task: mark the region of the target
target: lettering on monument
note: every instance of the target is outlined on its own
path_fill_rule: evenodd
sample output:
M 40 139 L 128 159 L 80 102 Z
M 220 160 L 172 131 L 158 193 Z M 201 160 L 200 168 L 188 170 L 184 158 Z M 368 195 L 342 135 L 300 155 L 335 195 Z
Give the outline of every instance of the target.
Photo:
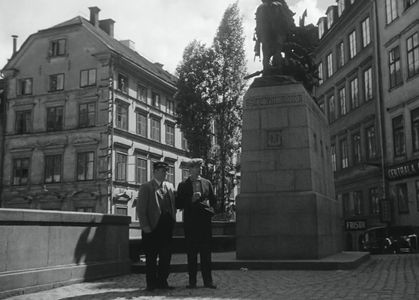
M 294 104 L 298 104 L 303 102 L 303 98 L 302 95 L 295 94 L 293 95 L 275 96 L 247 98 L 245 102 L 245 107 L 249 108 L 261 106 L 272 106 Z
M 276 148 L 281 146 L 282 145 L 282 141 L 281 130 L 268 130 L 267 133 L 267 147 L 270 148 Z

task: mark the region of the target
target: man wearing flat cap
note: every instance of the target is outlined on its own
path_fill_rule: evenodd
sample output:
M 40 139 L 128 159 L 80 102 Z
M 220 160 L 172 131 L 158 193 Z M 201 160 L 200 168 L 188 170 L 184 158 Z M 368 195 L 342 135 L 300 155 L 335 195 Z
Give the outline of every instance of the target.
M 142 231 L 142 239 L 144 247 L 146 259 L 146 290 L 151 291 L 157 288 L 166 289 L 171 289 L 167 281 L 171 257 L 171 245 L 173 230 L 176 218 L 176 214 L 174 188 L 172 184 L 166 180 L 168 168 L 168 164 L 161 161 L 153 162 L 153 179 L 141 185 L 138 196 L 137 214 L 139 218 L 140 227 Z M 159 262 L 157 267 L 157 257 Z
M 184 227 L 187 251 L 189 282 L 188 288 L 196 288 L 197 280 L 197 258 L 199 252 L 200 258 L 201 269 L 204 287 L 211 288 L 217 288 L 213 283 L 211 272 L 211 239 L 212 235 L 211 228 L 211 219 L 214 212 L 214 208 L 216 201 L 211 182 L 201 176 L 204 160 L 198 159 L 191 159 L 187 164 L 189 168 L 190 176 L 178 185 L 176 200 L 176 208 L 184 210 Z

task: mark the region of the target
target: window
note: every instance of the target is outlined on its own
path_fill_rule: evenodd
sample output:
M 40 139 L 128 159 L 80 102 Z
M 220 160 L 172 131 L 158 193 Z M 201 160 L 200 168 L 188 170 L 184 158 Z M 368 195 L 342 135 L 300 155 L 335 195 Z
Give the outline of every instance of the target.
M 353 160 L 354 164 L 359 164 L 361 161 L 361 137 L 359 132 L 352 135 L 352 148 Z
M 404 128 L 404 123 L 403 116 L 401 115 L 392 119 L 393 131 L 394 155 L 397 156 L 403 156 L 405 153 L 405 149 Z
M 388 24 L 390 23 L 397 18 L 397 7 L 396 0 L 386 0 L 385 5 L 386 3 L 386 23 Z
M 380 213 L 380 205 L 379 201 L 378 188 L 376 187 L 374 187 L 369 189 L 369 200 L 370 214 L 373 215 L 379 215 Z
M 335 10 L 331 9 L 327 12 L 327 23 L 328 29 L 330 29 L 334 22 L 334 14 L 333 16 L 334 11 Z
M 354 78 L 350 83 L 350 95 L 351 105 L 351 109 L 355 109 L 355 108 L 359 107 L 358 87 L 358 78 Z
M 340 142 L 341 157 L 341 161 L 342 169 L 346 168 L 349 166 L 348 161 L 349 163 L 348 152 L 348 148 L 347 141 L 346 139 L 342 139 Z
M 343 66 L 344 64 L 344 46 L 343 42 L 340 42 L 337 47 L 337 68 L 339 68 Z
M 370 68 L 366 69 L 363 74 L 364 88 L 364 100 L 367 101 L 371 100 L 373 98 L 372 81 L 372 69 Z
M 417 211 L 419 211 L 419 182 L 417 179 L 415 182 L 416 193 L 416 197 Z
M 336 118 L 335 109 L 335 102 L 334 97 L 333 95 L 329 97 L 329 122 L 333 122 Z
M 47 108 L 47 131 L 58 131 L 63 129 L 63 107 L 51 107 Z
M 357 215 L 361 215 L 362 213 L 362 191 L 355 191 L 354 193 L 353 191 L 353 196 L 354 210 L 354 214 Z
M 96 69 L 89 69 L 87 70 L 82 70 L 80 76 L 80 87 L 92 86 L 96 85 Z
M 400 183 L 395 185 L 395 189 L 396 197 L 398 203 L 399 213 L 409 213 L 408 199 L 407 188 L 407 184 L 405 183 Z
M 137 84 L 137 99 L 145 103 L 147 103 L 147 88 L 140 84 Z
M 368 16 L 364 21 L 363 20 L 361 24 L 362 32 L 362 46 L 365 47 L 370 44 L 371 40 L 370 31 L 370 20 Z
M 15 126 L 16 134 L 20 134 L 29 133 L 31 130 L 31 112 L 32 111 L 29 110 L 25 111 L 17 111 L 15 114 Z
M 115 214 L 118 215 L 122 215 L 126 216 L 128 215 L 128 211 L 127 207 L 122 207 L 116 206 L 115 209 Z
M 115 177 L 116 181 L 126 181 L 127 179 L 127 155 L 122 153 L 116 153 L 116 159 L 115 164 L 116 168 Z
M 331 145 L 331 156 L 332 170 L 335 172 L 337 169 L 336 151 L 336 149 L 335 145 Z
M 50 42 L 49 55 L 50 57 L 63 56 L 66 54 L 66 39 L 57 39 L 59 40 L 54 40 Z
M 156 93 L 152 93 L 152 106 L 160 108 L 160 95 Z
M 349 35 L 349 55 L 350 59 L 351 59 L 356 56 L 357 52 L 356 39 L 356 33 L 354 29 Z
M 350 203 L 349 193 L 345 193 L 343 194 L 342 195 L 342 204 L 344 215 L 345 216 L 352 215 L 352 211 Z
M 19 158 L 13 160 L 13 175 L 12 184 L 15 185 L 24 185 L 28 183 L 29 173 L 29 158 Z
M 89 127 L 95 126 L 96 114 L 96 104 L 94 103 L 85 103 L 79 105 L 79 126 L 80 128 Z
M 118 74 L 118 87 L 117 87 L 120 91 L 124 93 L 128 93 L 128 77 L 122 74 Z
M 52 155 L 50 156 L 45 156 L 45 183 L 54 183 L 61 182 L 61 177 L 62 165 L 61 167 L 62 161 L 62 156 L 60 155 Z
M 327 55 L 327 78 L 331 77 L 333 74 L 333 57 L 332 53 L 331 53 Z
M 151 139 L 155 140 L 160 142 L 161 139 L 160 134 L 160 120 L 155 118 L 151 118 Z
M 390 88 L 396 87 L 397 86 L 402 83 L 401 73 L 400 58 L 400 53 L 399 46 L 395 47 L 389 51 L 389 63 L 390 83 Z
M 417 32 L 411 36 L 407 39 L 407 57 L 408 73 L 408 77 L 411 77 L 419 73 L 419 41 L 418 34 Z
M 94 152 L 81 152 L 77 154 L 77 179 L 78 181 L 82 181 L 93 180 L 94 178 Z
M 318 66 L 318 69 L 319 85 L 323 84 L 323 64 L 321 61 Z
M 404 0 L 404 5 L 405 9 L 407 9 L 415 3 L 418 1 L 415 0 Z
M 23 79 L 19 79 L 18 82 L 18 89 L 17 94 L 20 95 L 31 95 L 32 93 L 33 82 L 32 78 L 27 78 Z
M 49 76 L 49 90 L 50 92 L 63 90 L 64 88 L 64 74 L 55 74 Z
M 117 102 L 116 109 L 116 127 L 124 130 L 128 130 L 128 108 L 126 104 L 118 103 Z
M 411 111 L 411 117 L 412 145 L 413 151 L 415 152 L 419 151 L 419 108 L 417 108 Z
M 166 102 L 166 112 L 169 114 L 174 114 L 174 102 L 173 100 L 169 100 L 169 98 Z
M 339 88 L 338 95 L 340 110 L 340 115 L 342 116 L 346 115 L 347 112 L 346 103 L 345 87 L 344 87 L 340 89 Z
M 167 181 L 168 181 L 174 185 L 175 185 L 175 170 L 174 166 L 169 164 L 167 174 Z
M 147 137 L 147 117 L 145 113 L 136 112 L 136 133 L 141 136 L 146 137 Z
M 373 126 L 369 126 L 371 127 L 366 128 L 366 147 L 367 147 L 366 151 L 367 159 L 372 159 L 376 157 L 377 153 L 376 139 L 375 132 L 375 127 Z
M 147 166 L 147 161 L 145 158 L 141 157 L 137 157 L 136 160 L 136 181 L 139 185 L 140 184 L 147 182 L 147 171 L 148 173 Z
M 175 128 L 173 124 L 167 123 L 166 126 L 166 133 L 165 137 L 166 143 L 167 145 L 174 146 L 175 144 L 175 137 L 174 139 L 175 133 Z
M 345 8 L 345 0 L 339 0 L 337 1 L 338 9 L 338 16 L 340 17 L 342 14 Z
M 186 138 L 185 137 L 184 133 L 182 131 L 181 136 L 181 149 L 186 150 L 188 150 L 188 143 Z

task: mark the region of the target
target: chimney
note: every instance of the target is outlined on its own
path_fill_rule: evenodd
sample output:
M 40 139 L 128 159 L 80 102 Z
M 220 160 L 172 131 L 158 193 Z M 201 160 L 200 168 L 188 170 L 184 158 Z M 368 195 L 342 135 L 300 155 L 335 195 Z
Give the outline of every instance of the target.
M 100 9 L 98 7 L 94 6 L 95 7 L 89 7 L 90 13 L 90 23 L 96 27 L 99 27 L 99 15 Z
M 13 41 L 13 48 L 12 57 L 16 54 L 17 50 L 17 40 L 18 36 L 16 35 L 12 35 Z
M 114 36 L 114 25 L 115 21 L 111 19 L 106 19 L 104 20 L 100 20 L 99 23 L 99 27 L 104 31 L 110 36 L 113 38 Z

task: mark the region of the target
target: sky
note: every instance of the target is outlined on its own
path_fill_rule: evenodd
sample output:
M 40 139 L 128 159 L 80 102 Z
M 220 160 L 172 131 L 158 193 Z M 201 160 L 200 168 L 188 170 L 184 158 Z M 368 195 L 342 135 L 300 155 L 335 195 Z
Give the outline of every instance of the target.
M 4 67 L 12 53 L 13 44 L 11 35 L 18 35 L 17 48 L 32 34 L 78 16 L 89 19 L 89 7 L 96 6 L 100 8 L 99 19 L 112 18 L 115 22 L 114 34 L 116 39 L 121 40 L 131 39 L 135 44 L 135 50 L 150 61 L 163 64 L 163 68 L 175 75 L 176 68 L 181 62 L 184 49 L 195 38 L 210 47 L 226 8 L 237 0 L 235 0 L 0 0 L 0 70 Z M 261 4 L 261 0 L 238 0 L 239 7 L 242 18 L 245 37 L 245 45 L 248 73 L 252 73 L 262 69 L 262 64 L 258 59 L 254 60 L 253 45 L 252 39 L 255 25 L 255 10 Z M 306 8 L 308 12 L 306 24 L 312 23 L 316 24 L 319 18 L 325 15 L 327 7 L 335 4 L 336 0 L 287 0 L 288 5 L 295 14 L 295 23 L 298 24 L 298 18 Z

